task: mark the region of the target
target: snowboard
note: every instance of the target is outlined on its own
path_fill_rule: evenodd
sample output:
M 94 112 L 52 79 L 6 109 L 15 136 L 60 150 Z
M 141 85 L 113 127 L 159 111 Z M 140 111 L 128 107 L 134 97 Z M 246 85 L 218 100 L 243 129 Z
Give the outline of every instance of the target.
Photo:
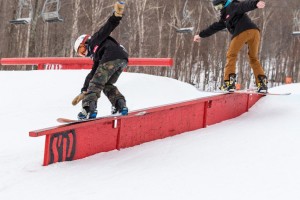
M 85 122 L 92 121 L 100 119 L 115 117 L 115 118 L 120 117 L 125 117 L 129 115 L 114 114 L 112 115 L 110 115 L 99 117 L 92 119 L 88 119 L 80 120 L 76 119 L 62 118 L 57 118 L 56 121 L 60 123 L 66 124 L 81 123 Z M 146 113 L 146 111 L 142 111 L 140 112 L 139 112 L 135 114 L 134 115 L 134 116 L 138 116 L 145 115 Z
M 248 90 L 238 90 L 234 91 L 214 91 L 214 93 L 220 93 L 231 94 L 235 93 L 248 94 L 255 94 L 264 96 L 273 95 L 280 95 L 280 96 L 282 95 L 286 96 L 284 95 L 291 95 L 291 93 L 290 92 L 282 93 L 272 93 L 274 92 L 261 93 L 256 91 Z

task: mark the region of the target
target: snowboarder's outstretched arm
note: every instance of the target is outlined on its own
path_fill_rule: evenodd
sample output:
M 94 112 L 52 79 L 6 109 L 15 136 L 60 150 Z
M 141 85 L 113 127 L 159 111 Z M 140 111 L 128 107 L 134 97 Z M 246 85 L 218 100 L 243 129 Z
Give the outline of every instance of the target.
M 107 21 L 103 27 L 101 27 L 99 31 L 94 34 L 91 38 L 91 44 L 95 44 L 100 45 L 101 43 L 107 39 L 107 38 L 111 33 L 119 24 L 122 17 L 117 17 L 113 14 Z
M 241 3 L 237 4 L 236 10 L 237 8 L 237 14 L 242 14 L 256 9 L 257 8 L 263 8 L 265 7 L 265 3 L 263 1 L 255 0 L 253 1 L 247 1 L 239 2 Z
M 226 28 L 225 22 L 221 20 L 218 22 L 216 22 L 211 25 L 206 29 L 201 31 L 199 34 L 200 35 L 195 35 L 194 38 L 194 42 L 200 42 L 201 38 L 209 37 L 210 36 L 217 32 Z
M 122 2 L 116 2 L 114 6 L 114 13 L 100 29 L 99 31 L 94 34 L 91 38 L 91 44 L 94 45 L 100 45 L 103 41 L 107 39 L 107 38 L 111 33 L 119 24 L 123 14 L 125 4 Z
M 216 33 L 217 32 L 226 28 L 225 22 L 222 20 L 218 21 L 220 22 L 216 22 L 211 25 L 206 29 L 201 31 L 199 34 L 200 37 L 203 38 L 208 37 Z

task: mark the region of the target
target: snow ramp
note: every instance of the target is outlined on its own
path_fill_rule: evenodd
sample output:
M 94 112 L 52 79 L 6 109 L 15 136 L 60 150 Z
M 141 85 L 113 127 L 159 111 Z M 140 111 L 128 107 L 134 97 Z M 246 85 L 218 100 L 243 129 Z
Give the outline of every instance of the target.
M 43 165 L 45 166 L 54 163 L 59 162 L 76 160 L 102 152 L 106 152 L 130 147 L 152 141 L 203 128 L 230 119 L 234 118 L 248 111 L 263 95 L 253 94 L 232 93 L 196 99 L 188 101 L 130 112 L 128 116 L 112 117 L 113 116 L 105 117 L 90 121 L 62 125 L 29 132 L 30 137 L 36 137 L 45 136 L 44 158 Z M 92 64 L 92 60 L 85 58 L 77 58 L 52 57 L 48 58 L 0 58 L 0 65 L 32 65 L 32 69 L 41 70 L 67 70 L 90 69 Z M 129 58 L 129 66 L 169 67 L 173 66 L 173 58 Z

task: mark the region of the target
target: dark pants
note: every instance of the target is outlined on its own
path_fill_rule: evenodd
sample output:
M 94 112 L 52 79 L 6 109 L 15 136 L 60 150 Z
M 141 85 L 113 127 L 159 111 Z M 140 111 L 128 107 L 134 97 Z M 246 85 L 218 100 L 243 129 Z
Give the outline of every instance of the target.
M 87 92 L 82 102 L 82 107 L 89 107 L 91 111 L 95 109 L 96 109 L 97 102 L 98 98 L 100 98 L 101 91 L 103 91 L 113 106 L 115 106 L 118 99 L 124 99 L 125 101 L 125 98 L 120 92 L 117 87 L 112 84 L 116 83 L 120 75 L 127 66 L 127 61 L 122 59 L 118 59 L 116 60 L 107 62 L 99 65 L 96 72 L 95 73 L 89 84 Z

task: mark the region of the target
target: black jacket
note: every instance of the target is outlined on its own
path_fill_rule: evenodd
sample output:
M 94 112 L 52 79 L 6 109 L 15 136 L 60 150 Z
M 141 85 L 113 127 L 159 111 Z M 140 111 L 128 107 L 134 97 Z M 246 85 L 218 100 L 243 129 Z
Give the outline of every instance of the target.
M 110 61 L 118 59 L 124 59 L 128 61 L 128 54 L 124 48 L 124 47 L 119 44 L 115 39 L 110 36 L 111 32 L 119 25 L 120 21 L 122 18 L 121 17 L 117 17 L 113 14 L 107 21 L 100 29 L 99 31 L 92 35 L 91 39 L 87 41 L 88 51 L 88 56 L 90 56 L 93 60 L 93 66 L 91 71 L 87 76 L 83 87 L 80 91 L 86 91 L 88 87 L 90 81 L 93 77 L 99 65 L 107 62 Z
M 99 64 L 118 59 L 124 59 L 128 60 L 128 55 L 124 48 L 120 46 L 120 45 L 115 39 L 110 36 L 111 32 L 119 25 L 120 21 L 122 18 L 121 17 L 117 17 L 113 14 L 107 21 L 104 25 L 104 26 L 100 28 L 100 30 L 93 35 L 89 41 L 88 39 L 88 46 L 89 56 L 91 56 L 94 61 L 95 62 L 99 62 Z
M 246 13 L 247 12 L 253 10 L 257 8 L 256 4 L 260 1 L 258 0 L 253 0 L 240 2 L 236 0 L 234 0 L 225 8 L 224 8 L 220 11 L 221 13 L 220 21 L 214 23 L 204 30 L 199 33 L 199 36 L 203 38 L 208 37 L 221 30 L 227 28 L 230 33 L 232 34 L 232 38 L 233 38 L 242 32 L 246 30 L 253 29 L 257 29 L 259 30 L 257 26 L 253 23 Z

